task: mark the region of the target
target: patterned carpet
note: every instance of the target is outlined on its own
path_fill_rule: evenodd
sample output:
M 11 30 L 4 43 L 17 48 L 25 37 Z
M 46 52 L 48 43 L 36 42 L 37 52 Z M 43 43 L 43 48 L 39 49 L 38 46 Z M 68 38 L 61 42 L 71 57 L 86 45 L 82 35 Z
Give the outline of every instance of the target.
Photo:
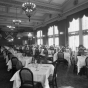
M 58 70 L 57 74 L 58 72 L 57 79 L 58 88 L 88 88 L 88 78 L 87 80 L 86 76 L 79 76 L 73 73 L 73 66 L 69 67 L 69 69 L 66 65 L 62 65 L 62 64 L 58 66 Z M 5 61 L 3 57 L 2 56 L 1 54 L 0 57 L 0 88 L 12 88 L 12 85 L 13 83 L 9 81 L 11 77 L 11 73 L 6 71 L 8 70 L 7 69 Z

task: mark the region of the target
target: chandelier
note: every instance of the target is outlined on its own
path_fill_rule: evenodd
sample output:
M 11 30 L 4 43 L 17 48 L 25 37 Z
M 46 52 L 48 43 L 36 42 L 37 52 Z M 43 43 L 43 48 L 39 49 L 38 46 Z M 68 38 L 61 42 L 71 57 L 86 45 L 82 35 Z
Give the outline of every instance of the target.
M 30 18 L 31 16 L 31 14 L 34 10 L 35 12 L 36 6 L 34 3 L 30 2 L 26 2 L 22 4 L 22 8 L 25 12 L 28 17 Z
M 21 22 L 21 20 L 19 20 L 15 19 L 14 21 L 13 19 L 13 23 L 16 25 L 19 25 Z
M 36 5 L 34 3 L 30 2 L 26 2 L 22 4 L 22 8 L 25 12 L 29 12 L 29 13 L 35 10 L 36 9 Z
M 17 14 L 17 7 L 16 10 L 16 19 L 13 20 L 13 22 L 15 25 L 19 25 L 21 22 L 22 21 L 18 19 Z
M 8 25 L 6 26 L 9 28 L 15 29 L 14 28 L 16 27 Z

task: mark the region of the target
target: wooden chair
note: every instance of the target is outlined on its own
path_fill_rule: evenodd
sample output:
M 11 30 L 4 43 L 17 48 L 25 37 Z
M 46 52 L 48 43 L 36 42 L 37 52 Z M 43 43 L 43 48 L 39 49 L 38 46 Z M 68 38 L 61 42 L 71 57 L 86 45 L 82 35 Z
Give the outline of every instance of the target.
M 86 66 L 86 75 L 88 79 L 88 56 L 85 60 Z
M 30 69 L 26 68 L 22 68 L 19 73 L 19 74 L 21 81 L 21 87 L 19 88 L 40 88 L 41 84 L 42 83 L 34 82 L 33 79 L 33 74 Z
M 49 85 L 53 87 L 51 88 L 54 88 L 54 86 L 57 88 L 58 88 L 57 83 L 57 78 L 56 80 L 57 76 L 57 70 L 58 62 L 56 60 L 53 64 L 55 68 L 54 67 L 54 71 L 53 75 L 50 75 L 48 79 L 49 81 Z
M 62 52 L 58 52 L 57 56 L 58 54 L 58 61 L 59 65 L 61 63 L 68 65 L 67 59 L 66 61 L 64 58 L 64 53 Z
M 23 68 L 22 62 L 18 60 L 17 64 L 16 65 L 16 70 L 19 70 Z
M 16 67 L 18 60 L 16 57 L 12 57 L 11 59 L 12 65 L 12 75 L 17 71 Z

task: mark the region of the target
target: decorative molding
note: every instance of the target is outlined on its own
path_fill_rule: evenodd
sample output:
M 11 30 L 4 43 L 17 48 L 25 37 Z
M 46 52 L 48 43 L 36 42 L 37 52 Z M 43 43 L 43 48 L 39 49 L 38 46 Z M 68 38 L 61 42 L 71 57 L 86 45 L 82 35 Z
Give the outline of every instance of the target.
M 46 23 L 46 25 L 57 20 L 59 21 L 65 19 L 66 19 L 66 17 L 77 12 L 82 10 L 88 8 L 88 1 L 86 2 L 85 2 L 74 7 L 74 8 L 67 10 L 69 11 L 63 12 L 62 16 L 63 14 L 63 16 L 60 17 L 60 16 L 55 17 L 50 19 L 49 20 L 44 22 L 45 25 Z M 42 25 L 41 24 L 35 27 L 36 28 L 43 26 Z
M 79 4 L 76 6 L 64 12 L 63 13 L 64 16 L 68 16 L 75 13 L 87 8 L 88 8 L 88 1 L 80 4 Z
M 60 11 L 61 13 L 61 9 L 59 8 L 48 7 L 46 6 L 37 5 L 37 8 L 45 9 L 46 10 L 58 11 L 59 12 Z
M 34 1 L 31 1 L 35 3 L 36 3 L 38 9 L 39 8 L 43 8 L 47 9 L 45 8 L 51 9 L 55 10 L 53 9 L 57 10 L 60 10 L 61 8 L 62 7 L 55 4 L 53 5 L 49 3 L 45 3 L 37 1 L 38 2 Z M 20 9 L 22 5 L 21 4 L 23 3 L 19 2 L 12 2 L 14 1 L 10 2 L 0 1 L 0 5 L 12 7 L 20 7 Z M 14 3 L 14 4 L 13 5 L 13 3 Z
M 74 6 L 78 4 L 78 0 L 74 0 L 73 5 L 74 3 Z

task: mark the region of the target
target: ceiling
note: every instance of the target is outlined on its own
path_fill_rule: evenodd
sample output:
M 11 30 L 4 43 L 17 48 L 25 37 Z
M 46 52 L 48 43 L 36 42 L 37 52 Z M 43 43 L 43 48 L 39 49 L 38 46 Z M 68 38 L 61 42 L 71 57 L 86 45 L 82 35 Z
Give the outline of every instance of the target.
M 26 28 L 27 29 L 26 27 L 31 27 L 33 28 L 40 24 L 42 24 L 48 16 L 56 15 L 61 13 L 61 6 L 67 1 L 69 0 L 31 0 L 31 2 L 35 3 L 37 8 L 36 9 L 32 14 L 31 19 L 30 17 L 30 22 L 29 19 L 26 15 L 24 11 L 22 9 L 22 3 L 29 1 L 30 0 L 0 0 L 0 27 L 5 31 L 10 31 L 8 30 L 12 31 L 8 28 L 7 29 L 7 25 L 13 25 L 12 20 L 15 19 L 16 19 L 16 10 L 17 12 L 17 18 L 22 21 L 20 25 L 19 26 L 18 31 L 19 29 L 24 30 L 21 28 L 25 27 L 24 28 L 27 32 Z
M 45 22 L 58 15 L 62 14 L 62 10 L 66 3 L 72 1 L 70 0 L 30 0 L 31 2 L 35 3 L 37 8 L 36 9 L 32 14 L 31 19 L 30 17 L 30 21 L 29 19 L 26 15 L 24 11 L 22 9 L 22 4 L 25 2 L 30 1 L 28 0 L 0 0 L 0 28 L 4 31 L 27 31 L 32 30 L 32 28 L 34 29 L 40 25 L 44 24 Z M 22 21 L 20 25 L 17 27 L 15 28 L 17 29 L 12 30 L 8 28 L 7 29 L 7 25 L 14 25 L 12 22 L 12 20 L 16 19 L 16 10 L 17 12 L 17 18 Z M 87 1 L 85 0 L 78 0 L 81 1 Z

